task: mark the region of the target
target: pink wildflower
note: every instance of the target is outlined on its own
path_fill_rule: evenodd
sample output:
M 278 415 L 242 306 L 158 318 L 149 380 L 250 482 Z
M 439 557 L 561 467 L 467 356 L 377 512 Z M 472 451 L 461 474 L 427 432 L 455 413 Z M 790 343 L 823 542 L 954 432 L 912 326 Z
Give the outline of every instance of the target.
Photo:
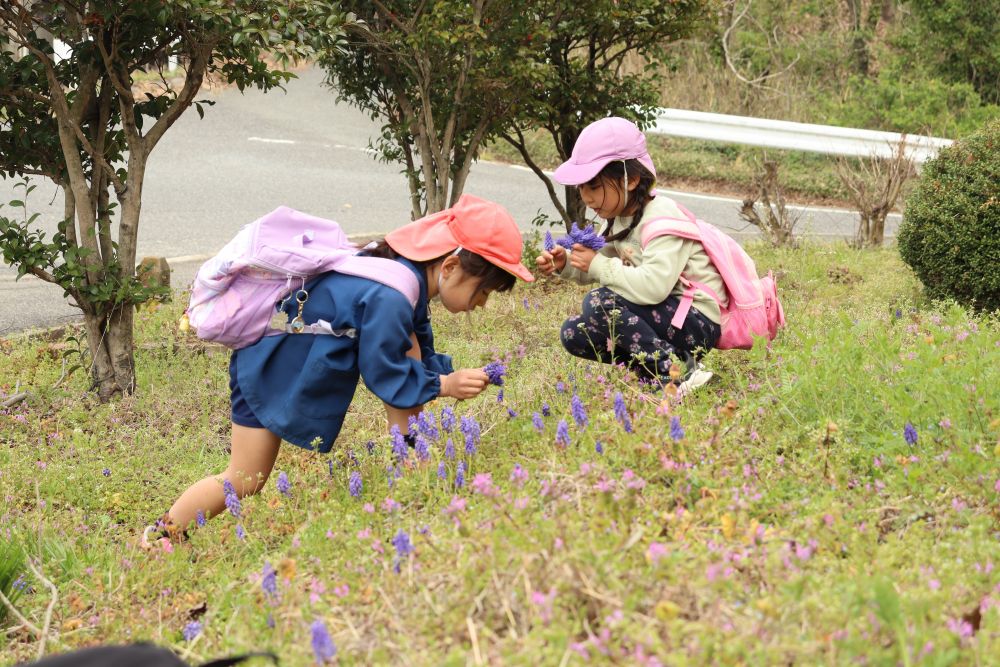
M 647 551 L 647 559 L 654 564 L 657 564 L 660 560 L 668 555 L 669 549 L 666 544 L 655 542 L 651 542 Z

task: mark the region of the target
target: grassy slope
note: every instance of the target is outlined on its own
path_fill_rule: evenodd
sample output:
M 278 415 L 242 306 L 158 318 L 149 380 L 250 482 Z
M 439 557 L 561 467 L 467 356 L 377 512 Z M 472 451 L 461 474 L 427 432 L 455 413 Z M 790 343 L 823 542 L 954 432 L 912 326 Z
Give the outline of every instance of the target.
M 915 307 L 916 283 L 892 250 L 860 253 L 842 247 L 810 246 L 796 253 L 754 248 L 759 266 L 777 268 L 790 326 L 769 351 L 713 353 L 708 360 L 719 380 L 679 404 L 642 392 L 624 371 L 569 358 L 558 343 L 558 324 L 579 306 L 582 288 L 546 282 L 498 297 L 470 319 L 435 313 L 439 347 L 454 354 L 458 365 L 481 366 L 495 354 L 510 356 L 504 403 L 497 403 L 497 388 L 456 408 L 481 420 L 483 435 L 466 479 L 491 475 L 458 491 L 435 475 L 441 459 L 453 480 L 455 465 L 435 443 L 431 462 L 409 467 L 388 487 L 389 459 L 378 401 L 361 389 L 332 461 L 288 446 L 276 464 L 292 481 L 291 497 L 282 497 L 271 482 L 260 496 L 244 501 L 245 541 L 236 538 L 234 518 L 220 516 L 170 553 L 141 554 L 134 546 L 139 527 L 164 510 L 187 483 L 225 466 L 228 418 L 226 356 L 195 353 L 174 331 L 178 304 L 139 317 L 139 394 L 107 406 L 92 402 L 79 375 L 0 417 L 0 532 L 42 553 L 42 567 L 60 591 L 52 623 L 60 638 L 51 648 L 146 638 L 188 652 L 191 661 L 252 648 L 273 648 L 288 665 L 310 665 L 309 624 L 322 618 L 348 664 L 579 664 L 583 662 L 640 664 L 651 654 L 668 664 L 843 664 L 865 656 L 871 664 L 977 664 L 1000 652 L 1000 566 L 999 325 L 950 308 Z M 57 353 L 40 340 L 1 341 L 0 389 L 49 387 L 61 375 Z M 4 642 L 0 663 L 10 664 L 35 654 L 30 637 L 20 632 Z M 34 591 L 18 600 L 24 613 L 40 624 L 50 595 L 34 580 Z M 395 572 L 392 539 L 402 529 L 414 540 L 416 553 Z M 347 494 L 348 449 L 356 455 L 365 490 L 358 501 Z M 279 569 L 279 598 L 264 596 L 260 578 L 266 562 Z M 612 413 L 616 392 L 627 401 L 635 431 L 627 434 Z M 574 426 L 568 406 L 575 390 L 589 411 L 586 429 Z M 183 627 L 197 614 L 205 630 L 192 643 L 181 639 Z M 571 446 L 554 445 L 557 420 L 570 422 Z M 545 401 L 553 411 L 539 434 L 530 419 Z M 680 441 L 669 435 L 672 416 L 684 427 Z M 903 440 L 907 421 L 917 429 L 915 446 Z M 522 484 L 509 479 L 516 464 L 529 475 Z M 962 638 L 964 616 L 979 630 Z M 468 504 L 449 515 L 454 495 Z

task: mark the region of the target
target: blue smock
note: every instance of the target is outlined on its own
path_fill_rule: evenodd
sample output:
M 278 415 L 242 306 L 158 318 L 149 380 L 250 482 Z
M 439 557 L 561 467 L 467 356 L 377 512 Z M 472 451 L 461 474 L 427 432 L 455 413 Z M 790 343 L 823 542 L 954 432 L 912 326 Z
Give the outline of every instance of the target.
M 420 294 L 414 309 L 398 290 L 369 279 L 330 272 L 305 285 L 309 295 L 303 310 L 303 321 L 310 325 L 323 318 L 336 330 L 354 328 L 357 337 L 307 334 L 286 334 L 266 336 L 254 344 L 234 353 L 236 378 L 244 398 L 261 424 L 284 440 L 305 448 L 329 452 L 339 432 L 360 378 L 373 393 L 390 406 L 406 409 L 419 406 L 440 395 L 440 375 L 454 372 L 450 356 L 435 352 L 429 316 L 426 275 L 423 268 L 403 258 L 397 259 L 417 275 Z M 410 335 L 415 333 L 423 359 L 417 360 L 406 355 L 411 345 Z M 294 298 L 284 309 L 292 316 L 298 313 Z

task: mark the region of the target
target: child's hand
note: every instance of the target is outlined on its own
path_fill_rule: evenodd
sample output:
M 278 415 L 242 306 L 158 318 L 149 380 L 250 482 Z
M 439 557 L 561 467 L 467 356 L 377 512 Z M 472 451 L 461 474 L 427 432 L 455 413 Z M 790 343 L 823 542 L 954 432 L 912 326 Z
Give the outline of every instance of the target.
M 480 369 L 462 369 L 441 377 L 441 383 L 440 396 L 456 398 L 462 400 L 475 397 L 485 389 L 489 380 L 487 374 Z
M 536 267 L 545 275 L 550 275 L 556 271 L 562 271 L 566 263 L 566 250 L 562 247 L 557 245 L 550 251 L 543 251 L 536 259 Z
M 574 244 L 572 253 L 570 257 L 570 263 L 572 267 L 584 273 L 588 273 L 591 264 L 597 253 L 593 250 L 586 247 L 580 244 Z

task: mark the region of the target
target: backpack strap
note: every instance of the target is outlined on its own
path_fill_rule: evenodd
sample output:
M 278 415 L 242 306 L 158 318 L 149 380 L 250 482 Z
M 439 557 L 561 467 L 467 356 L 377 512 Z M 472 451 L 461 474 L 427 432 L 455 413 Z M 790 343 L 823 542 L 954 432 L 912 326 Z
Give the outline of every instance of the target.
M 689 280 L 682 274 L 679 279 L 685 289 L 682 295 L 677 309 L 670 323 L 675 329 L 681 329 L 692 306 L 694 293 L 699 290 L 705 293 L 718 303 L 721 309 L 723 305 L 720 299 L 713 289 L 702 283 Z
M 410 303 L 411 308 L 414 308 L 419 298 L 419 284 L 416 277 L 411 270 L 399 262 L 384 258 L 354 255 L 346 257 L 335 266 L 333 270 L 337 272 L 370 279 L 391 287 L 402 293 Z

